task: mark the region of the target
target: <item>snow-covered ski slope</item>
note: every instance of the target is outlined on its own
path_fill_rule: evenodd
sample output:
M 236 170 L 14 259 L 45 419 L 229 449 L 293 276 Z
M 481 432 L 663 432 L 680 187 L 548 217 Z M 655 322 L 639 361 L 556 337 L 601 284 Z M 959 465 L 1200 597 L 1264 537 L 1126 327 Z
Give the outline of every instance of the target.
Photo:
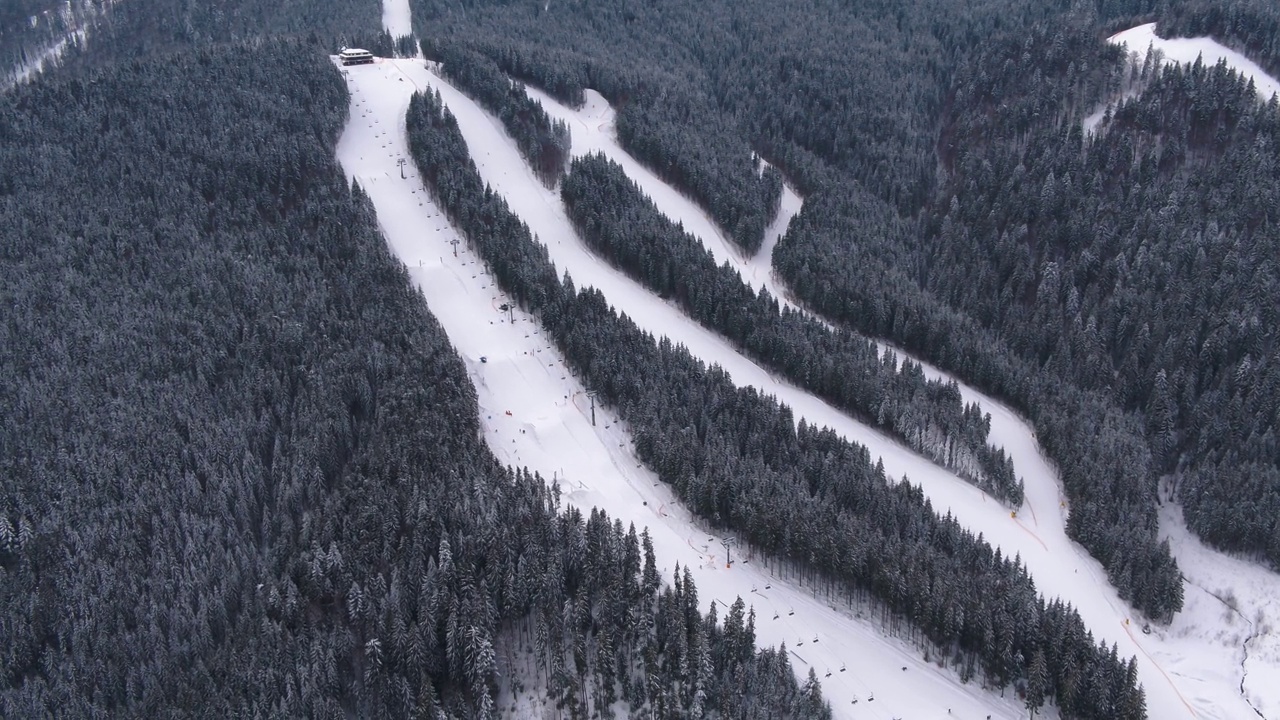
M 1131 53 L 1144 55 L 1150 47 L 1162 53 L 1165 62 L 1178 63 L 1194 63 L 1199 57 L 1206 66 L 1211 66 L 1223 60 L 1245 78 L 1253 80 L 1260 100 L 1267 101 L 1275 94 L 1280 93 L 1280 82 L 1244 55 L 1220 44 L 1210 37 L 1188 38 L 1162 38 L 1156 35 L 1156 23 L 1147 23 L 1116 34 L 1109 38 L 1108 42 L 1118 45 L 1125 45 Z
M 669 577 L 676 563 L 692 568 L 703 602 L 732 603 L 739 595 L 756 609 L 758 641 L 763 645 L 787 645 L 798 676 L 815 669 L 837 717 L 888 720 L 892 718 L 1017 718 L 1026 714 L 1011 692 L 1007 698 L 958 682 L 954 673 L 923 661 L 915 649 L 882 633 L 877 624 L 834 608 L 807 589 L 779 582 L 757 562 L 738 559 L 729 570 L 717 535 L 708 534 L 635 457 L 627 431 L 608 410 L 596 407 L 597 425 L 591 425 L 589 400 L 535 321 L 517 310 L 511 323 L 498 308 L 506 301 L 476 256 L 461 242 L 455 259 L 451 241 L 459 237 L 427 194 L 411 162 L 402 171 L 397 161 L 408 156 L 403 119 L 412 90 L 436 86 L 458 118 L 483 175 L 533 224 L 556 258 L 564 247 L 582 247 L 569 232 L 558 198 L 541 187 L 500 127 L 476 105 L 433 74 L 421 60 L 383 60 L 372 65 L 344 68 L 352 94 L 351 116 L 337 147 L 340 163 L 371 197 L 388 244 L 403 262 L 465 362 L 478 394 L 486 440 L 501 461 L 528 467 L 560 482 L 568 501 L 584 509 L 598 506 L 623 522 L 649 527 L 659 562 Z M 604 288 L 613 302 L 646 325 L 665 323 L 696 328 L 690 321 L 678 322 L 679 312 L 645 292 L 620 297 L 614 289 L 634 286 L 627 278 L 590 269 L 581 257 L 569 268 L 576 282 Z M 705 336 L 699 340 L 702 358 L 733 357 L 732 350 Z M 977 492 L 955 480 L 964 492 Z M 755 377 L 769 377 L 756 367 Z M 687 329 L 672 336 L 691 336 Z
M 1116 595 L 1099 564 L 1065 535 L 1066 505 L 1057 473 L 1044 456 L 1029 425 L 1014 411 L 963 383 L 957 383 L 966 402 L 977 402 L 992 419 L 991 441 L 1009 452 L 1026 485 L 1026 501 L 1015 519 L 1002 510 L 992 519 L 989 506 L 976 491 L 957 499 L 935 492 L 946 485 L 911 474 L 912 481 L 920 481 L 939 512 L 950 509 L 961 522 L 1010 554 L 1021 554 L 1042 593 L 1063 598 L 1076 606 L 1095 635 L 1119 644 L 1121 654 L 1138 656 L 1151 718 L 1197 717 L 1230 718 L 1254 715 L 1247 700 L 1241 698 L 1241 677 L 1245 676 L 1244 691 L 1253 707 L 1265 712 L 1280 700 L 1265 697 L 1273 679 L 1280 683 L 1280 638 L 1266 629 L 1267 618 L 1280 618 L 1280 577 L 1247 563 L 1231 560 L 1199 544 L 1174 515 L 1162 518 L 1162 527 L 1189 582 L 1187 607 L 1168 628 L 1154 628 L 1151 635 L 1141 634 L 1141 622 Z M 777 297 L 791 297 L 784 283 L 772 275 L 769 260 L 773 246 L 803 202 L 787 184 L 778 220 L 769 229 L 764 248 L 755 258 L 742 259 L 701 209 L 658 179 L 619 147 L 612 126 L 613 111 L 598 94 L 588 91 L 588 103 L 579 111 L 566 107 L 535 89 L 529 89 L 553 117 L 568 122 L 573 130 L 574 155 L 599 151 L 619 163 L 668 217 L 699 237 L 717 259 L 726 258 L 754 288 L 766 277 L 768 290 Z M 1226 613 L 1224 604 L 1198 587 L 1202 585 L 1218 595 L 1233 591 L 1242 613 Z M 925 372 L 930 378 L 956 379 L 925 363 Z M 1242 671 L 1243 641 L 1251 636 L 1248 662 Z M 790 404 L 792 396 L 782 392 L 779 397 Z M 930 465 L 928 473 L 947 474 Z
M 1222 60 L 1244 77 L 1254 81 L 1258 99 L 1265 102 L 1280 91 L 1280 81 L 1270 75 L 1266 71 L 1242 54 L 1222 45 L 1210 37 L 1188 38 L 1161 38 L 1156 34 L 1157 23 L 1147 23 L 1116 34 L 1107 39 L 1109 43 L 1126 46 L 1130 54 L 1136 56 L 1140 62 L 1150 48 L 1159 51 L 1165 63 L 1193 63 L 1199 58 L 1206 66 L 1211 66 Z M 1084 119 L 1083 126 L 1086 133 L 1093 132 L 1104 116 L 1107 107 L 1105 105 Z M 1119 99 L 1129 99 L 1134 94 L 1130 90 Z
M 383 0 L 383 28 L 393 39 L 412 35 L 410 0 Z

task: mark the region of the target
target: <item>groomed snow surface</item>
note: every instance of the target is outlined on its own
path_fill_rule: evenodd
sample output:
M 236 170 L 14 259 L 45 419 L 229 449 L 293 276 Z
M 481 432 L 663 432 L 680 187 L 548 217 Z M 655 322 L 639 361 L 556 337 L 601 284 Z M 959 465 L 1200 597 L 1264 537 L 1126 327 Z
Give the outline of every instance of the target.
M 834 710 L 840 717 L 981 717 L 1024 717 L 1017 701 L 960 684 L 954 673 L 923 663 L 916 650 L 881 634 L 876 626 L 835 609 L 747 562 L 725 569 L 717 537 L 707 534 L 635 458 L 626 432 L 611 414 L 597 407 L 597 427 L 590 426 L 588 400 L 536 324 L 518 313 L 510 324 L 496 308 L 505 301 L 477 259 L 461 243 L 455 260 L 450 241 L 458 236 L 427 196 L 410 164 L 402 181 L 396 161 L 406 155 L 403 120 L 411 91 L 435 87 L 456 116 L 482 175 L 546 243 L 554 261 L 581 286 L 594 285 L 642 327 L 686 345 L 697 357 L 722 365 L 740 385 L 751 384 L 788 402 L 798 416 L 830 427 L 882 457 L 889 473 L 921 484 L 939 512 L 947 511 L 1009 555 L 1021 554 L 1042 593 L 1062 597 L 1077 607 L 1095 636 L 1117 643 L 1122 656 L 1136 655 L 1151 718 L 1232 718 L 1256 716 L 1240 695 L 1242 642 L 1252 634 L 1245 688 L 1257 708 L 1268 712 L 1263 690 L 1280 677 L 1280 654 L 1266 624 L 1280 591 L 1276 576 L 1247 563 L 1236 563 L 1198 545 L 1176 517 L 1162 517 L 1162 526 L 1188 579 L 1229 600 L 1232 592 L 1241 614 L 1227 612 L 1225 603 L 1188 585 L 1187 606 L 1170 628 L 1143 635 L 1096 562 L 1065 536 L 1065 508 L 1056 474 L 1041 455 L 1032 432 L 1015 413 L 961 384 L 962 394 L 992 415 L 992 441 L 1008 450 L 1026 483 L 1027 501 L 1016 517 L 966 483 L 768 373 L 736 353 L 733 348 L 592 255 L 574 234 L 557 195 L 540 185 L 496 120 L 414 59 L 346 69 L 353 93 L 352 118 L 339 144 L 339 160 L 372 196 L 390 245 L 407 265 L 453 342 L 466 359 L 479 394 L 487 437 L 498 458 L 559 478 L 571 501 L 585 509 L 598 506 L 624 521 L 651 527 L 660 563 L 670 571 L 676 562 L 692 567 L 704 599 L 729 603 L 739 595 L 756 607 L 761 644 L 787 643 L 799 675 L 815 666 Z M 778 298 L 789 296 L 770 271 L 769 252 L 803 201 L 788 187 L 763 251 L 754 258 L 743 258 L 700 209 L 625 154 L 612 131 L 612 108 L 593 92 L 584 108 L 575 111 L 531 90 L 553 116 L 570 122 L 575 155 L 599 150 L 620 164 L 666 214 L 699 237 L 720 261 L 727 260 L 755 287 L 767 286 Z
M 622 166 L 628 176 L 639 185 L 670 218 L 681 223 L 686 231 L 700 238 L 719 264 L 728 261 L 755 290 L 765 289 L 781 302 L 794 308 L 773 275 L 771 263 L 772 251 L 794 215 L 800 211 L 803 201 L 789 184 L 785 184 L 778 214 L 766 231 L 765 239 L 760 251 L 750 258 L 728 238 L 703 209 L 624 151 L 618 144 L 615 126 L 615 111 L 599 93 L 593 90 L 586 90 L 584 106 L 577 110 L 566 107 L 540 89 L 529 86 L 526 90 L 530 97 L 542 103 L 550 116 L 567 123 L 571 129 L 572 155 L 576 157 L 599 152 Z
M 1244 77 L 1253 80 L 1259 100 L 1265 102 L 1280 91 L 1280 82 L 1244 55 L 1220 44 L 1210 37 L 1188 38 L 1161 38 L 1156 33 L 1157 23 L 1149 23 L 1120 32 L 1107 39 L 1109 43 L 1126 46 L 1131 55 L 1136 55 L 1139 62 L 1150 48 L 1159 51 L 1165 63 L 1193 63 L 1199 58 L 1205 66 L 1212 66 L 1223 60 Z M 1084 119 L 1083 127 L 1086 133 L 1091 133 L 1101 121 L 1106 110 L 1105 106 Z M 1121 99 L 1132 98 L 1132 93 L 1126 93 Z

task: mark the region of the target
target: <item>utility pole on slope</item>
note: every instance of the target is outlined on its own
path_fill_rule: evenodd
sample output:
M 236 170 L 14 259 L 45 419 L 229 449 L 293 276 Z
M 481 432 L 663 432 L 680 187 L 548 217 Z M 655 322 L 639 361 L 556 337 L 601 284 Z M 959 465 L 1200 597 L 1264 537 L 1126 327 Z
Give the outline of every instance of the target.
M 402 179 L 406 179 L 404 168 L 406 163 L 406 159 L 402 157 L 397 160 L 397 163 L 400 169 Z

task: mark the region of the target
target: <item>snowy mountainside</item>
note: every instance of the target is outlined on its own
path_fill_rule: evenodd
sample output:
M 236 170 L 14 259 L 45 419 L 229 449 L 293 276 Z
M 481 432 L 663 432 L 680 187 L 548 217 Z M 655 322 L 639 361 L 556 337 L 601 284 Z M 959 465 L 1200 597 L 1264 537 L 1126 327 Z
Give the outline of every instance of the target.
M 58 10 L 31 17 L 28 22 L 29 30 L 36 34 L 47 34 L 47 39 L 39 46 L 28 48 L 19 48 L 25 59 L 8 70 L 5 76 L 0 77 L 0 91 L 30 81 L 59 60 L 69 47 L 86 43 L 94 24 L 120 0 L 102 0 L 96 3 L 85 0 L 66 0 Z
M 992 418 L 992 442 L 1003 443 L 1027 481 L 1027 500 L 1018 517 L 978 518 L 973 506 L 978 496 L 954 498 L 938 492 L 939 484 L 913 475 L 939 509 L 947 509 L 972 528 L 982 530 L 990 543 L 1024 559 L 1042 591 L 1070 602 L 1078 608 L 1095 634 L 1120 644 L 1122 652 L 1137 655 L 1152 717 L 1192 717 L 1229 718 L 1267 706 L 1260 691 L 1280 668 L 1280 660 L 1269 646 L 1276 641 L 1265 627 L 1252 639 L 1248 665 L 1242 668 L 1242 643 L 1249 635 L 1245 625 L 1265 626 L 1272 597 L 1280 597 L 1280 579 L 1256 567 L 1242 575 L 1240 604 L 1263 619 L 1217 612 L 1222 603 L 1193 601 L 1168 630 L 1156 629 L 1149 635 L 1133 631 L 1143 624 L 1115 594 L 1098 564 L 1066 536 L 1067 505 L 1056 470 L 1050 465 L 1026 421 L 1006 406 L 960 382 L 964 402 L 977 402 Z M 787 289 L 770 271 L 767 250 L 747 260 L 731 246 L 702 210 L 647 170 L 619 146 L 610 121 L 614 112 L 597 92 L 587 91 L 587 104 L 575 111 L 535 88 L 527 89 L 554 118 L 569 122 L 574 130 L 574 156 L 600 151 L 623 167 L 668 217 L 699 237 L 719 261 L 727 261 L 755 288 L 763 276 L 769 291 L 779 298 L 791 297 Z M 1230 559 L 1203 546 L 1166 512 L 1161 526 L 1191 583 L 1203 570 L 1231 565 Z M 778 220 L 766 238 L 766 249 L 775 243 L 804 201 L 787 184 Z M 1203 580 L 1213 588 L 1233 587 L 1229 577 L 1220 571 Z M 958 380 L 924 362 L 929 377 Z M 1248 677 L 1241 695 L 1242 675 Z
M 634 456 L 626 429 L 606 410 L 596 406 L 597 425 L 590 425 L 590 400 L 532 320 L 515 310 L 512 325 L 498 308 L 506 302 L 470 251 L 460 242 L 456 261 L 451 240 L 458 237 L 429 199 L 412 169 L 402 181 L 396 159 L 404 157 L 403 114 L 413 88 L 438 89 L 460 121 L 482 175 L 548 237 L 556 236 L 554 215 L 560 204 L 538 182 L 498 123 L 416 60 L 396 60 L 346 70 L 353 90 L 353 118 L 339 144 L 340 161 L 373 199 L 389 243 L 410 270 L 451 339 L 467 361 L 483 408 L 486 438 L 501 461 L 528 466 L 558 480 L 575 506 L 605 508 L 615 517 L 650 528 L 660 563 L 669 571 L 677 563 L 691 567 L 704 598 L 730 604 L 739 595 L 756 608 L 758 641 L 764 645 L 788 644 L 797 675 L 816 670 L 834 710 L 842 717 L 945 716 L 949 708 L 956 717 L 1019 717 L 1020 703 L 958 682 L 953 672 L 924 662 L 912 647 L 885 634 L 873 621 L 832 608 L 826 597 L 814 597 L 812 589 L 782 583 L 757 560 L 723 568 L 718 536 L 706 532 Z M 654 315 L 669 328 L 680 326 L 679 314 L 650 294 L 635 291 L 622 306 L 631 317 Z M 610 299 L 617 304 L 615 288 L 628 286 L 625 277 L 609 284 L 580 256 L 571 271 L 576 282 L 608 288 Z M 715 351 L 711 339 L 683 333 L 715 360 L 737 357 L 727 347 Z M 579 244 L 569 235 L 549 246 L 557 262 L 564 258 L 557 249 Z M 768 376 L 757 368 L 752 377 Z
M 801 399 L 798 406 L 810 408 L 809 418 L 829 419 L 852 439 L 872 445 L 872 452 L 886 457 L 886 465 L 905 469 L 913 482 L 922 484 L 937 508 L 948 507 L 969 527 L 981 529 L 989 541 L 1026 561 L 1042 590 L 1080 606 L 1093 633 L 1118 643 L 1122 653 L 1137 656 L 1151 717 L 1233 717 L 1252 710 L 1240 695 L 1239 646 L 1202 607 L 1206 604 L 1193 602 L 1166 633 L 1158 629 L 1150 636 L 1136 631 L 1141 625 L 1110 587 L 1101 568 L 1063 533 L 1067 511 L 1055 472 L 1043 456 L 1029 427 L 1014 413 L 961 384 L 966 401 L 977 401 L 992 415 L 993 439 L 1003 440 L 1021 468 L 1030 466 L 1027 503 L 1017 517 L 984 508 L 980 495 L 954 493 L 936 468 L 913 465 L 897 455 L 884 438 L 875 438 Z M 653 299 L 607 267 L 584 257 L 562 220 L 556 196 L 540 187 L 520 161 L 498 123 L 441 80 L 412 62 L 396 61 L 392 64 L 410 84 L 438 89 L 461 122 L 475 158 L 487 180 L 544 239 L 561 269 L 569 268 L 576 282 L 602 287 L 612 303 L 661 335 L 673 329 L 699 357 L 729 366 L 736 382 L 767 388 L 792 405 L 796 392 L 760 377 L 761 369 L 736 357 L 730 347 L 702 335 L 669 308 L 653 307 Z M 745 258 L 699 208 L 619 149 L 612 128 L 613 111 L 599 94 L 588 91 L 586 105 L 576 112 L 529 88 L 555 118 L 571 121 L 575 155 L 598 150 L 620 163 L 666 213 L 704 241 L 718 261 L 727 261 L 754 287 L 766 287 L 781 300 L 790 296 L 771 272 L 768 240 L 776 242 L 804 201 L 788 186 L 784 191 L 783 208 L 766 238 L 765 251 Z M 493 447 L 502 457 L 538 468 L 528 458 L 532 451 Z M 596 503 L 601 497 L 579 488 L 573 502 Z M 624 448 L 629 438 L 622 432 L 605 443 L 612 453 L 615 440 Z M 494 373 L 492 357 L 473 366 L 478 371 Z M 1249 657 L 1256 667 L 1265 662 L 1265 652 Z M 581 399 L 580 391 L 566 387 L 568 399 Z M 835 688 L 825 688 L 839 714 Z M 632 464 L 634 456 L 615 464 L 622 469 Z M 523 448 L 524 439 L 512 437 L 513 448 Z M 1174 541 L 1175 550 L 1185 564 L 1181 543 Z M 490 401 L 492 411 L 509 401 Z M 1253 677 L 1266 677 L 1266 669 L 1258 669 Z M 1254 650 L 1265 645 L 1254 637 Z M 548 343 L 540 351 L 554 352 Z M 708 537 L 706 554 L 714 545 Z M 552 475 L 557 471 L 552 453 Z

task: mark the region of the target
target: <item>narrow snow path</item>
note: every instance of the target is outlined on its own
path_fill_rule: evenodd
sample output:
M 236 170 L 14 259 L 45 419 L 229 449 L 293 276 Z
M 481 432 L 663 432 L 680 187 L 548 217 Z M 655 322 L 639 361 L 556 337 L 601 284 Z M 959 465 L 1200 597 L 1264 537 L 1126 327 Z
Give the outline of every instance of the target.
M 909 717 L 1016 718 L 1024 714 L 1012 693 L 1005 699 L 957 681 L 954 673 L 923 661 L 917 650 L 894 638 L 885 637 L 877 624 L 831 606 L 809 590 L 778 581 L 759 563 L 738 558 L 731 569 L 726 569 L 718 536 L 706 532 L 635 457 L 627 431 L 610 411 L 597 407 L 597 425 L 591 425 L 588 399 L 536 322 L 519 311 L 509 323 L 497 307 L 506 301 L 479 260 L 460 242 L 456 259 L 451 242 L 459 236 L 428 196 L 411 162 L 402 171 L 396 161 L 408 157 L 403 118 L 412 90 L 437 86 L 459 120 L 486 179 L 516 178 L 497 189 L 522 209 L 559 207 L 558 199 L 546 193 L 500 130 L 476 105 L 428 71 L 421 60 L 397 60 L 344 69 L 352 94 L 351 116 L 338 145 L 338 158 L 347 173 L 370 195 L 389 246 L 403 262 L 466 364 L 478 395 L 486 440 L 501 461 L 526 466 L 559 481 L 568 501 L 584 509 L 598 506 L 623 522 L 649 527 L 663 572 L 669 578 L 676 562 L 691 567 L 703 602 L 731 603 L 739 595 L 755 608 L 758 643 L 776 646 L 786 642 L 798 677 L 815 669 L 837 717 L 883 719 Z M 646 303 L 668 308 L 657 320 L 669 322 L 674 309 L 652 299 L 622 308 L 644 314 Z M 606 279 L 609 293 L 624 281 L 574 272 L 575 280 Z M 570 235 L 553 248 L 578 244 Z
M 957 383 L 966 402 L 977 402 L 992 418 L 990 442 L 1006 449 L 1026 484 L 1026 502 L 1015 518 L 1002 510 L 993 516 L 980 493 L 957 497 L 937 492 L 940 483 L 925 481 L 922 486 L 940 512 L 950 509 L 958 520 L 1010 555 L 1020 554 L 1042 593 L 1072 602 L 1096 636 L 1118 643 L 1122 655 L 1138 656 L 1140 679 L 1145 688 L 1151 718 L 1203 717 L 1233 718 L 1252 711 L 1238 693 L 1240 642 L 1211 612 L 1207 617 L 1197 602 L 1178 617 L 1168 631 L 1157 628 L 1151 636 L 1140 633 L 1141 621 L 1131 617 L 1128 605 L 1119 599 L 1100 565 L 1065 535 L 1067 506 L 1058 474 L 1043 455 L 1028 424 L 1013 410 L 963 383 Z M 619 163 L 669 218 L 700 238 L 719 260 L 724 254 L 747 282 L 758 288 L 763 277 L 770 292 L 781 299 L 791 297 L 787 287 L 771 272 L 771 250 L 804 201 L 786 184 L 783 202 L 760 255 L 745 261 L 725 250 L 727 242 L 703 211 L 641 166 L 618 145 L 610 122 L 593 122 L 597 118 L 611 118 L 613 111 L 599 95 L 588 90 L 588 104 L 577 112 L 531 87 L 530 92 L 554 117 L 568 122 L 573 130 L 574 155 L 599 151 Z M 1274 674 L 1258 670 L 1259 659 L 1280 654 L 1269 634 L 1259 634 L 1251 643 L 1249 687 L 1271 687 L 1269 680 L 1280 680 L 1280 665 L 1272 665 Z M 1280 598 L 1280 582 L 1269 582 L 1276 577 L 1259 569 L 1251 577 L 1253 606 L 1264 607 L 1265 590 Z M 1184 540 L 1172 544 L 1185 573 L 1194 573 L 1207 562 L 1194 560 Z M 927 377 L 951 381 L 956 379 L 923 362 Z M 1255 691 L 1249 695 L 1256 707 L 1266 707 Z M 910 472 L 912 481 L 923 481 L 917 472 Z M 792 395 L 780 393 L 782 400 L 792 403 Z M 927 472 L 943 473 L 931 465 Z
M 799 213 L 803 206 L 803 199 L 788 182 L 784 182 L 782 195 L 777 215 L 767 228 L 761 248 L 747 263 L 745 270 L 742 274 L 744 280 L 757 290 L 762 287 L 768 290 L 771 295 L 789 307 L 802 310 L 821 321 L 821 318 L 794 304 L 791 293 L 783 281 L 775 276 L 772 265 L 773 252 L 779 241 L 786 232 L 793 218 Z

